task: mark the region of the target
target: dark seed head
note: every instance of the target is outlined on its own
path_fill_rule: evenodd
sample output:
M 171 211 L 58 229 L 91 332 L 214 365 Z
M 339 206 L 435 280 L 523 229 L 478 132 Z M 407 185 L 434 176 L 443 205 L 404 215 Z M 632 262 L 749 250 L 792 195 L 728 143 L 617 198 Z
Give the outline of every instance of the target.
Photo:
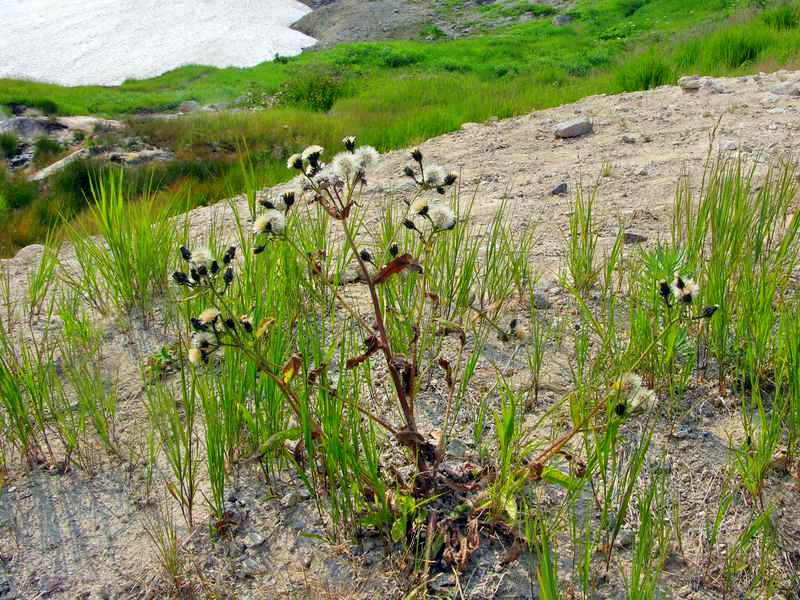
M 419 149 L 415 149 L 415 150 L 411 152 L 411 157 L 415 162 L 420 163 L 421 163 L 423 159 L 423 155 L 422 153 Z
M 356 145 L 356 139 L 353 135 L 344 139 L 344 145 L 347 151 L 352 153 L 355 149 Z
M 399 248 L 397 243 L 390 245 L 389 252 L 390 254 L 393 258 L 397 256 L 399 252 Z
M 669 284 L 665 281 L 661 281 L 659 284 L 659 292 L 662 298 L 666 299 L 670 297 L 671 293 L 671 288 Z
M 450 186 L 454 184 L 455 183 L 457 179 L 457 175 L 453 174 L 448 174 L 445 178 L 444 183 L 446 186 Z
M 182 257 L 184 261 L 190 261 L 192 257 L 192 253 L 191 252 L 187 247 L 183 246 L 180 247 L 180 252 Z
M 699 318 L 704 319 L 708 319 L 712 317 L 719 309 L 719 305 L 711 305 L 703 308 L 702 312 L 699 316 Z
M 517 328 L 518 324 L 518 320 L 515 318 L 513 319 L 512 319 L 509 325 L 509 328 L 512 332 Z
M 444 186 L 440 186 L 436 188 L 437 193 L 441 194 L 439 195 L 444 195 L 446 192 L 446 190 Z
M 227 318 L 223 322 L 226 328 L 231 329 L 235 329 L 235 323 L 233 319 L 229 318 Z
M 234 272 L 232 268 L 228 267 L 225 271 L 223 275 L 223 279 L 226 285 L 229 285 L 233 280 L 234 276 Z
M 276 207 L 275 206 L 271 200 L 267 199 L 260 199 L 259 204 L 268 209 L 273 209 Z
M 283 194 L 283 199 L 285 206 L 286 204 L 287 209 L 291 207 L 295 202 L 296 198 L 295 196 L 295 192 L 287 192 Z
M 410 219 L 405 218 L 402 223 L 405 228 L 411 230 L 416 231 L 417 229 L 416 224 L 415 226 L 414 222 Z
M 359 255 L 362 261 L 370 263 L 374 263 L 373 258 L 371 254 L 368 250 L 364 249 L 360 251 Z
M 254 254 L 257 255 L 261 253 L 266 249 L 266 245 L 259 245 L 254 248 L 253 251 Z
M 193 317 L 189 320 L 193 328 L 197 331 L 206 331 L 208 330 L 208 326 L 200 321 L 199 319 Z
M 681 275 L 676 274 L 675 279 L 675 284 L 678 289 L 682 290 L 685 288 L 685 284 L 684 280 L 679 276 Z
M 232 261 L 235 256 L 236 252 L 236 246 L 230 246 L 226 251 L 223 257 L 223 262 L 226 266 Z
M 617 404 L 616 404 L 614 408 L 614 412 L 620 417 L 626 416 L 625 415 L 627 406 L 625 402 L 621 402 Z
M 190 284 L 188 276 L 184 272 L 180 271 L 176 271 L 172 276 L 175 283 L 179 285 L 188 285 Z
M 412 168 L 408 166 L 404 166 L 403 173 L 405 176 L 413 178 L 415 174 Z
M 215 275 L 219 272 L 220 268 L 218 262 L 214 260 L 211 265 L 211 270 L 210 268 L 211 273 Z
M 197 269 L 195 268 L 191 268 L 190 273 L 191 279 L 196 282 L 200 282 L 200 275 Z

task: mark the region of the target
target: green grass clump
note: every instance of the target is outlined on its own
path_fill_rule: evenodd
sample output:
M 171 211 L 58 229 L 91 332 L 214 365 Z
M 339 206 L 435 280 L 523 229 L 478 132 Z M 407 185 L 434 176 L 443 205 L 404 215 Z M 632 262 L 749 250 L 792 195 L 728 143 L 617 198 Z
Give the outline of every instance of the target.
M 7 159 L 16 155 L 19 145 L 19 139 L 14 133 L 2 133 L 0 136 L 0 154 Z

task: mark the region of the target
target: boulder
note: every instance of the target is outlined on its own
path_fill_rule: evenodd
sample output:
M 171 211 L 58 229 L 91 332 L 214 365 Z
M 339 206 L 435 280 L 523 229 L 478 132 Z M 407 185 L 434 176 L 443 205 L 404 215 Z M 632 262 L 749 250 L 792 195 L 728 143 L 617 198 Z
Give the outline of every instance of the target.
M 559 123 L 552 129 L 555 136 L 559 138 L 573 138 L 582 136 L 593 132 L 593 126 L 592 121 L 588 118 L 583 116 L 570 120 Z
M 563 196 L 568 194 L 569 190 L 568 184 L 565 182 L 563 182 L 558 185 L 551 191 L 551 195 Z

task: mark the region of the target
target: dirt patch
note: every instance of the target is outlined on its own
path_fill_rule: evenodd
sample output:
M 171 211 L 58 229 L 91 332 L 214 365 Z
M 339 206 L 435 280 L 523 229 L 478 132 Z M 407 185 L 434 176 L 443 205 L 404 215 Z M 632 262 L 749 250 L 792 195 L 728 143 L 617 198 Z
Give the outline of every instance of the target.
M 596 217 L 599 221 L 602 250 L 610 246 L 621 222 L 630 235 L 628 250 L 638 243 L 650 246 L 669 236 L 674 189 L 684 174 L 697 186 L 708 154 L 737 154 L 760 161 L 800 151 L 800 97 L 778 93 L 800 79 L 798 71 L 729 79 L 704 80 L 696 91 L 670 87 L 630 94 L 591 97 L 574 104 L 503 121 L 464 125 L 460 131 L 427 141 L 420 146 L 430 160 L 461 170 L 463 195 L 475 194 L 474 227 L 485 227 L 503 202 L 515 223 L 537 223 L 537 238 L 532 258 L 543 280 L 542 287 L 556 311 L 567 310 L 556 281 L 563 259 L 573 193 L 580 186 L 597 186 Z M 142 524 L 148 507 L 141 504 L 142 466 L 101 461 L 92 477 L 71 473 L 13 472 L 0 501 L 0 598 L 122 598 L 159 597 L 154 578 L 160 562 Z M 253 598 L 294 597 L 324 591 L 331 597 L 398 597 L 404 575 L 375 538 L 341 546 L 324 542 L 325 524 L 310 498 L 298 493 L 299 486 L 290 479 L 270 491 L 255 472 L 245 470 L 230 488 L 228 506 L 238 516 L 236 532 L 225 543 L 212 539 L 202 525 L 190 539 L 180 530 L 191 571 L 228 597 Z M 692 403 L 678 433 L 659 428 L 653 445 L 665 453 L 681 494 L 680 517 L 685 526 L 684 548 L 672 551 L 662 583 L 667 595 L 697 598 L 720 598 L 718 591 L 698 588 L 704 520 L 717 504 L 721 471 L 728 460 L 728 436 L 738 436 L 731 409 L 706 400 Z M 536 597 L 536 573 L 526 559 L 502 566 L 503 543 L 497 539 L 477 552 L 464 575 L 440 574 L 431 588 L 456 598 L 462 589 L 472 598 Z M 119 414 L 132 448 L 147 429 L 139 383 L 132 383 L 143 358 L 168 340 L 164 332 L 133 320 L 125 330 L 109 327 L 105 344 L 108 366 L 126 386 Z M 795 516 L 799 505 L 790 476 L 775 473 L 769 482 L 780 507 L 773 516 L 787 557 L 798 555 L 800 539 Z M 401 174 L 408 150 L 387 153 L 370 175 L 369 196 L 390 198 L 408 185 Z M 228 207 L 222 203 L 188 213 L 193 237 L 204 240 L 215 223 L 233 224 Z M 31 246 L 0 265 L 13 281 L 23 281 L 41 251 Z M 594 133 L 572 139 L 556 139 L 551 128 L 578 115 L 591 119 Z M 746 526 L 746 507 L 738 499 L 722 526 L 722 539 L 732 538 Z M 441 382 L 430 382 L 422 391 L 420 412 L 436 418 Z M 566 380 L 567 366 L 556 358 L 549 367 L 548 378 L 557 384 Z M 604 597 L 620 597 L 624 590 L 614 574 L 598 593 Z M 548 390 L 528 420 L 555 400 L 556 393 Z M 525 367 L 508 360 L 509 375 L 525 379 Z M 465 441 L 458 453 L 469 460 L 475 452 Z M 72 264 L 69 247 L 61 253 L 66 265 Z M 572 568 L 569 555 L 564 557 L 564 570 Z M 552 193 L 566 183 L 567 193 Z M 467 431 L 469 417 L 459 425 Z M 627 435 L 638 435 L 633 424 Z M 35 327 L 48 326 L 43 318 Z M 489 362 L 478 366 L 491 371 Z

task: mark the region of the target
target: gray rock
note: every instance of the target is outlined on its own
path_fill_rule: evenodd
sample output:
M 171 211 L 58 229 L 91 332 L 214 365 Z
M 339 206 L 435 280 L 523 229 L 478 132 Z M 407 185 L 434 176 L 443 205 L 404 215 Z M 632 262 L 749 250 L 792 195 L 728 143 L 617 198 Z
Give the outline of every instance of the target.
M 539 310 L 548 310 L 552 308 L 552 303 L 549 299 L 544 293 L 539 291 L 535 291 L 533 295 L 532 302 L 533 306 Z
M 180 104 L 179 108 L 179 112 L 184 114 L 198 111 L 201 108 L 199 103 L 195 101 L 189 100 L 190 101 L 185 101 Z
M 72 153 L 67 156 L 32 175 L 29 179 L 32 181 L 40 181 L 49 177 L 52 175 L 61 171 L 73 162 L 80 159 L 87 158 L 90 152 L 85 147 Z
M 302 495 L 296 490 L 292 490 L 282 497 L 280 501 L 281 506 L 285 508 L 289 508 L 297 505 L 301 503 L 303 499 Z
M 573 20 L 572 16 L 568 15 L 556 15 L 553 20 L 553 24 L 558 27 L 560 27 L 569 24 Z
M 259 546 L 264 543 L 265 540 L 263 536 L 257 532 L 251 532 L 243 539 L 244 544 L 247 548 L 251 548 Z
M 3 121 L 0 125 L 0 133 L 12 133 L 16 135 L 24 141 L 33 141 L 36 139 L 47 135 L 47 129 L 44 124 L 40 120 L 28 117 L 13 117 Z
M 683 76 L 678 81 L 678 86 L 682 88 L 685 91 L 696 91 L 702 87 L 702 78 L 695 76 Z
M 769 91 L 773 94 L 780 95 L 796 96 L 800 96 L 800 82 L 785 82 L 772 87 Z
M 573 138 L 582 136 L 593 132 L 593 126 L 592 121 L 588 118 L 583 116 L 570 120 L 559 123 L 552 129 L 555 136 L 559 138 Z
M 563 182 L 558 185 L 551 191 L 551 195 L 566 196 L 569 192 L 569 188 L 567 182 Z
M 708 79 L 705 85 L 710 88 L 713 93 L 722 94 L 728 94 L 733 92 L 731 90 L 721 82 L 713 79 Z
M 637 139 L 633 136 L 627 135 L 623 135 L 622 140 L 623 143 L 629 144 L 633 144 L 637 143 Z

